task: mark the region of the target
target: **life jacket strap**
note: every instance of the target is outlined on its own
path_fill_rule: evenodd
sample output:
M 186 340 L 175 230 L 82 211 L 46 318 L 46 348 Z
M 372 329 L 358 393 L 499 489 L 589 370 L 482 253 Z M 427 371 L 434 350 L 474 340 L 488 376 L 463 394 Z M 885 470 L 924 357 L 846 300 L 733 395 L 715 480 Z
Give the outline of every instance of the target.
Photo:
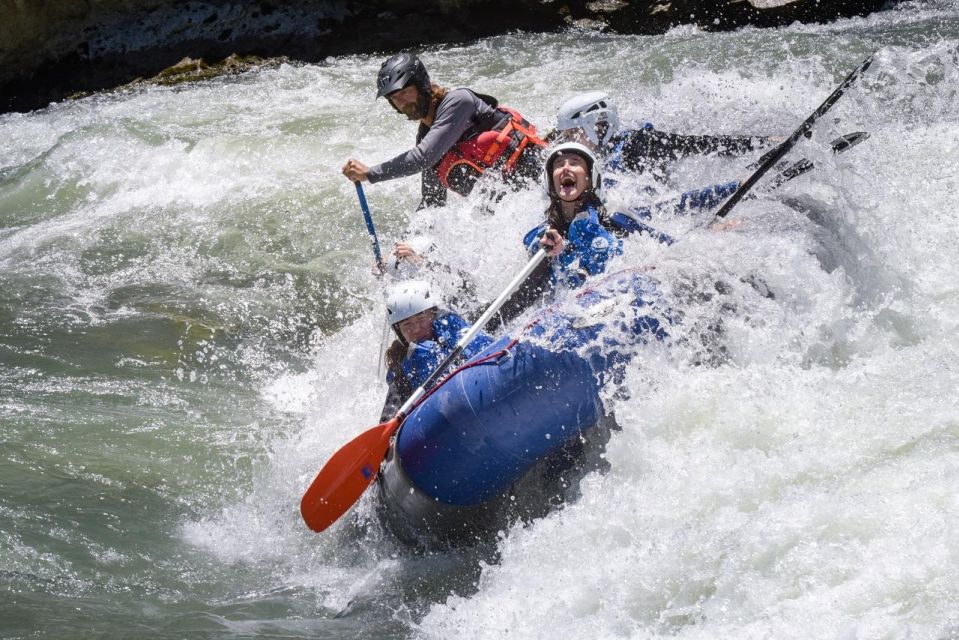
M 486 171 L 491 169 L 498 170 L 507 175 L 513 171 L 525 149 L 531 144 L 538 146 L 545 146 L 545 142 L 537 136 L 535 127 L 514 110 L 504 107 L 500 107 L 503 118 L 491 129 L 454 145 L 437 165 L 437 172 L 442 185 L 463 195 L 467 195 L 475 183 Z
M 524 118 L 517 113 L 511 111 L 501 131 L 484 156 L 483 163 L 491 168 L 500 168 L 507 173 L 513 169 L 522 153 L 528 145 L 545 146 L 545 142 L 537 136 L 535 128 Z

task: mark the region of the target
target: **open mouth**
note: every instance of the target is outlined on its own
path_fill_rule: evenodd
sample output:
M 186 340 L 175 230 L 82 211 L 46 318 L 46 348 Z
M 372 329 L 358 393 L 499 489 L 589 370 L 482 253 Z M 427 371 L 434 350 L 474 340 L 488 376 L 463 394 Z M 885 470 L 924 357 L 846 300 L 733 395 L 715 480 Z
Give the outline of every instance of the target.
M 570 173 L 565 173 L 560 176 L 559 180 L 558 191 L 561 198 L 566 199 L 576 196 L 578 190 L 576 177 Z

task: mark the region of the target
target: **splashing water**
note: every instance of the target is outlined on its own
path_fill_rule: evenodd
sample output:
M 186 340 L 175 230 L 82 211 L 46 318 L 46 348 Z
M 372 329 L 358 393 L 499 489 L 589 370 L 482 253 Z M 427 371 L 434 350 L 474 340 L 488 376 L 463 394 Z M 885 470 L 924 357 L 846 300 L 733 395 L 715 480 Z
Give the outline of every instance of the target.
M 336 448 L 375 423 L 386 390 L 377 373 L 383 321 L 381 284 L 369 274 L 371 255 L 353 188 L 337 171 L 348 156 L 376 163 L 408 148 L 415 130 L 371 95 L 381 55 L 329 59 L 324 65 L 287 66 L 193 86 L 101 95 L 28 114 L 0 115 L 0 223 L 0 413 L 4 425 L 0 457 L 0 613 L 5 635 L 132 637 L 423 637 L 944 638 L 959 635 L 959 395 L 959 253 L 959 173 L 959 5 L 912 3 L 874 16 L 827 25 L 709 34 L 683 27 L 660 37 L 516 34 L 423 53 L 432 76 L 448 86 L 470 86 L 500 98 L 545 129 L 562 101 L 578 91 L 605 88 L 619 101 L 622 120 L 685 133 L 789 134 L 869 52 L 879 50 L 874 65 L 792 153 L 815 161 L 815 171 L 735 208 L 736 229 L 707 231 L 702 219 L 662 216 L 654 225 L 682 240 L 671 247 L 631 237 L 617 267 L 651 267 L 665 297 L 683 314 L 669 348 L 641 352 L 611 404 L 622 427 L 607 450 L 611 469 L 585 478 L 580 499 L 542 520 L 504 532 L 484 547 L 420 556 L 393 541 L 374 518 L 371 495 L 327 534 L 313 535 L 299 521 L 297 502 L 320 465 Z M 524 263 L 519 238 L 538 221 L 546 201 L 537 188 L 510 195 L 488 216 L 476 197 L 414 216 L 420 181 L 409 178 L 367 187 L 378 232 L 387 246 L 408 231 L 430 235 L 442 260 L 474 275 L 480 299 L 490 299 Z M 748 160 L 688 160 L 675 167 L 667 194 L 745 176 Z M 826 153 L 828 140 L 857 129 L 870 132 L 867 142 L 839 156 Z M 612 205 L 641 204 L 643 180 L 624 180 L 610 194 Z

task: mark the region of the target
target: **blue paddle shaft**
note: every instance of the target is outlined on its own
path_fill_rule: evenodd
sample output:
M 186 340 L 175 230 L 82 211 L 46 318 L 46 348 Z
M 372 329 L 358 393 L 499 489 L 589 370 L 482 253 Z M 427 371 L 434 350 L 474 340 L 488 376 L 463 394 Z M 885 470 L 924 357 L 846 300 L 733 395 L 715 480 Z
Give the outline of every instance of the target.
M 381 272 L 384 271 L 384 265 L 377 237 L 369 208 L 361 182 L 355 182 L 356 191 L 364 217 L 369 236 L 373 250 L 376 263 Z

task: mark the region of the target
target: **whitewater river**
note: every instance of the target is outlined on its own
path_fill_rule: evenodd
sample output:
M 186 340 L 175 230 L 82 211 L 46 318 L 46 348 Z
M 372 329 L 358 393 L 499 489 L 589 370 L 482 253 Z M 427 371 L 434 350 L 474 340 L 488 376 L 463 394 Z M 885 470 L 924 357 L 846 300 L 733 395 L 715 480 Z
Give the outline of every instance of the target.
M 334 449 L 376 422 L 386 389 L 377 374 L 383 329 L 382 299 L 353 186 L 338 173 L 348 156 L 377 163 L 407 148 L 416 129 L 372 96 L 381 54 L 276 68 L 195 85 L 104 94 L 0 120 L 0 638 L 714 638 L 945 639 L 959 634 L 959 2 L 921 3 L 831 25 L 709 34 L 687 27 L 657 37 L 517 34 L 422 53 L 435 81 L 490 92 L 546 129 L 563 99 L 581 90 L 609 89 L 627 121 L 685 133 L 788 134 L 871 52 L 876 62 L 789 157 L 814 159 L 817 170 L 736 207 L 734 229 L 706 231 L 701 220 L 664 216 L 653 223 L 682 240 L 671 247 L 631 238 L 619 266 L 648 266 L 684 316 L 670 344 L 638 357 L 611 405 L 623 427 L 608 447 L 609 471 L 584 478 L 579 499 L 540 521 L 503 532 L 481 548 L 425 555 L 410 552 L 380 527 L 369 499 L 325 534 L 310 533 L 299 518 L 299 498 Z M 453 198 L 447 209 L 414 216 L 420 181 L 410 178 L 366 187 L 381 241 L 388 246 L 408 230 L 430 234 L 442 259 L 475 274 L 481 298 L 491 298 L 525 262 L 520 235 L 539 220 L 546 199 L 537 189 L 508 196 L 491 216 L 478 201 Z M 660 195 L 747 175 L 750 158 L 696 159 L 676 166 Z M 612 204 L 646 203 L 643 180 L 632 179 L 611 190 Z M 831 138 L 857 129 L 870 139 L 842 155 L 825 152 Z

